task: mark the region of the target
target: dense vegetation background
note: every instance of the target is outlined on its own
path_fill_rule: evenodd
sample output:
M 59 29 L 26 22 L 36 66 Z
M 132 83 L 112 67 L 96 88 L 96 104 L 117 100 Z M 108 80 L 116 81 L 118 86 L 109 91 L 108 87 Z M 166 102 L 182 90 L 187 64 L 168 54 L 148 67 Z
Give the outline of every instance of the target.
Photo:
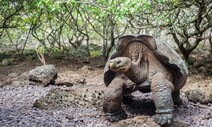
M 41 54 L 50 55 L 70 55 L 74 57 L 87 56 L 96 56 L 100 55 L 107 58 L 114 46 L 116 39 L 125 34 L 150 34 L 169 43 L 179 51 L 185 60 L 189 62 L 189 56 L 196 49 L 206 50 L 209 52 L 204 52 L 208 56 L 212 56 L 212 27 L 212 0 L 190 0 L 186 1 L 182 0 L 23 0 L 0 0 L 0 52 L 4 55 L 0 55 L 1 59 L 5 58 L 5 54 L 15 54 L 18 56 L 22 56 L 26 54 L 38 52 Z

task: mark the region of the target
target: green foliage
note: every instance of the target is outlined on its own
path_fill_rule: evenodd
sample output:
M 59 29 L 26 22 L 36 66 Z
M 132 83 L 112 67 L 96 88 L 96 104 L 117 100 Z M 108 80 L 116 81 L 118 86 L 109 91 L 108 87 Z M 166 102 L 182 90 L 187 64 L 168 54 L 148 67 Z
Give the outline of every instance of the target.
M 26 1 L 18 0 L 14 1 L 0 0 L 0 42 L 6 46 L 13 45 L 19 52 L 27 46 L 32 45 L 36 42 L 43 47 L 38 48 L 39 53 L 48 53 L 52 54 L 67 53 L 76 56 L 90 55 L 95 56 L 100 54 L 101 51 L 104 55 L 108 54 L 114 45 L 114 42 L 117 38 L 126 33 L 140 33 L 142 29 L 151 28 L 156 28 L 158 33 L 158 27 L 167 30 L 174 29 L 174 32 L 181 32 L 182 28 L 188 29 L 189 33 L 195 26 L 190 24 L 196 18 L 195 14 L 198 10 L 190 1 L 168 0 L 89 0 L 24 0 Z M 184 13 L 180 13 L 181 20 L 178 22 L 174 16 L 177 12 L 177 10 L 183 10 Z M 95 40 L 96 45 L 100 45 L 100 48 L 94 48 L 89 42 Z M 188 8 L 184 5 L 191 6 L 191 8 Z M 37 49 L 36 45 L 33 49 Z M 201 25 L 206 21 L 204 20 Z
M 36 51 L 37 52 L 41 54 L 45 54 L 46 51 L 44 47 L 42 46 L 41 46 L 37 48 Z M 55 50 L 54 48 L 53 52 Z
M 99 46 L 95 44 L 90 44 L 90 48 L 91 56 L 92 57 L 100 56 L 101 55 L 101 51 L 100 53 L 101 49 L 101 46 Z
M 9 54 L 3 53 L 0 52 L 0 61 L 1 61 L 6 58 L 9 58 L 11 56 Z

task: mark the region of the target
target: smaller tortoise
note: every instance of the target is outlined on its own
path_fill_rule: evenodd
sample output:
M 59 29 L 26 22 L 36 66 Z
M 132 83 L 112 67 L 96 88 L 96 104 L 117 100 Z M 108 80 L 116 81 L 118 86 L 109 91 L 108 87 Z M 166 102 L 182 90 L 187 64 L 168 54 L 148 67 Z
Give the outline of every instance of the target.
M 186 66 L 184 62 L 177 53 L 163 42 L 156 43 L 154 37 L 147 35 L 126 35 L 119 38 L 118 42 L 114 51 L 111 55 L 106 64 L 104 71 L 104 82 L 107 87 L 104 97 L 103 102 L 103 110 L 108 120 L 112 122 L 127 118 L 126 112 L 122 109 L 121 105 L 127 95 L 133 92 L 138 90 L 142 92 L 152 92 L 152 97 L 155 104 L 156 110 L 156 114 L 153 118 L 155 122 L 161 125 L 172 122 L 173 116 L 174 104 L 178 105 L 181 103 L 180 94 L 180 89 L 185 85 L 188 75 L 188 71 Z

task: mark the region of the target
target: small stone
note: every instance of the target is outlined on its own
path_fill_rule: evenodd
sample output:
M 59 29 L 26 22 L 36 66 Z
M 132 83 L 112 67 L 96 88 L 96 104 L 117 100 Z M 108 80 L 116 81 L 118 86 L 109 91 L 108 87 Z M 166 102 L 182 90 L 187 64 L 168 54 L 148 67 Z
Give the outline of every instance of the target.
M 173 127 L 189 127 L 189 124 L 188 123 L 180 122 L 182 121 L 177 121 L 173 120 L 171 124 Z
M 7 75 L 9 76 L 7 77 L 13 78 L 18 77 L 18 74 L 16 73 L 11 73 Z
M 93 70 L 93 68 L 89 66 L 86 65 L 84 66 L 79 70 L 86 71 Z
M 210 90 L 208 90 L 210 91 L 206 90 L 210 88 L 204 87 L 207 88 L 207 89 L 204 89 L 202 86 L 201 90 L 200 88 L 192 89 L 194 90 L 189 90 L 185 91 L 185 93 L 187 96 L 188 100 L 193 102 L 198 103 L 198 102 L 201 103 L 205 104 L 206 103 L 211 103 L 212 101 L 212 92 L 211 94 Z
M 200 67 L 196 70 L 200 73 L 205 73 L 207 70 L 207 68 L 202 66 Z
M 160 127 L 160 125 L 156 124 L 152 119 L 146 116 L 141 115 L 143 116 L 138 116 L 131 118 L 125 119 L 112 124 L 110 127 L 133 127 L 131 126 L 136 127 Z
M 3 66 L 7 66 L 12 64 L 14 60 L 14 58 L 7 58 L 9 59 L 4 59 L 2 60 L 2 64 Z

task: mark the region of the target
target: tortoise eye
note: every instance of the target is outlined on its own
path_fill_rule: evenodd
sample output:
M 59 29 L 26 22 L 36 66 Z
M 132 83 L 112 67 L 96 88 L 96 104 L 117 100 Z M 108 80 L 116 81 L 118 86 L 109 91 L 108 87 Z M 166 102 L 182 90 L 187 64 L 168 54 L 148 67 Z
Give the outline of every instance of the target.
M 117 60 L 117 64 L 120 64 L 121 63 L 120 59 L 118 62 Z

